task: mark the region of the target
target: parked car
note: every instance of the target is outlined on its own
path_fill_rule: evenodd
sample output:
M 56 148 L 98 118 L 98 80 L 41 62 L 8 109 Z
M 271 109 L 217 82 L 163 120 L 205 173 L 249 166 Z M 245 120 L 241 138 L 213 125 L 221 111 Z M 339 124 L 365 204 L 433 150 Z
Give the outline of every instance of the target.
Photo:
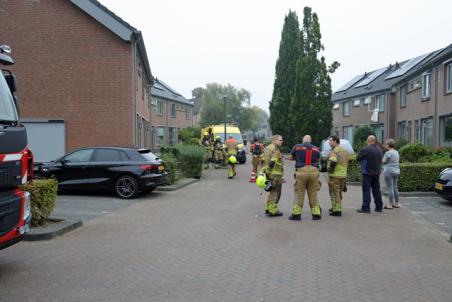
M 167 173 L 165 170 L 164 162 L 155 155 L 146 149 L 140 149 L 113 147 L 90 147 L 76 150 L 54 161 L 43 163 L 35 164 L 34 171 L 35 178 L 45 178 L 54 177 L 59 181 L 58 190 L 71 189 L 87 190 L 91 189 L 102 190 L 113 190 L 119 198 L 130 199 L 136 197 L 140 192 L 151 192 L 158 186 L 167 183 Z
M 434 188 L 435 192 L 443 198 L 449 201 L 452 201 L 452 169 L 450 168 L 445 168 L 440 174 L 438 179 L 435 184 Z

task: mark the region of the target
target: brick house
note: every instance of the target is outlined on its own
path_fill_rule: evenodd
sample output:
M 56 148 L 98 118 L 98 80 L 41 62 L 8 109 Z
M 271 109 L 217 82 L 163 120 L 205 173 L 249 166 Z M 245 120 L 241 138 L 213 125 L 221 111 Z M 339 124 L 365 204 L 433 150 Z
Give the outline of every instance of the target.
M 11 45 L 16 63 L 11 69 L 17 75 L 21 118 L 27 128 L 30 144 L 38 160 L 50 160 L 79 147 L 100 145 L 119 146 L 150 147 L 150 105 L 149 88 L 152 83 L 152 76 L 141 32 L 117 16 L 95 0 L 55 0 L 49 1 L 3 0 L 1 6 L 2 31 L 0 37 L 0 43 Z
M 373 129 L 379 142 L 383 142 L 388 138 L 405 138 L 413 142 L 417 140 L 432 146 L 440 146 L 438 139 L 434 140 L 434 133 L 439 136 L 438 124 L 439 114 L 435 126 L 429 118 L 434 115 L 434 108 L 441 102 L 443 111 L 452 113 L 452 102 L 444 100 L 440 97 L 433 99 L 420 96 L 424 88 L 429 91 L 438 84 L 442 87 L 446 84 L 440 84 L 441 79 L 430 76 L 424 84 L 421 79 L 427 70 L 432 70 L 432 64 L 438 64 L 438 73 L 445 72 L 445 66 L 441 67 L 438 60 L 446 59 L 450 50 L 450 46 L 411 59 L 356 76 L 336 91 L 333 95 L 333 133 L 352 142 L 354 133 L 359 126 L 368 125 Z M 415 122 L 419 124 L 418 130 L 424 127 L 422 135 L 410 132 Z M 407 101 L 401 106 L 401 98 Z M 444 93 L 443 98 L 449 98 L 448 94 Z
M 158 150 L 162 144 L 163 145 L 170 144 L 170 145 L 178 143 L 178 133 L 180 129 L 188 127 L 193 127 L 193 102 L 188 100 L 170 86 L 155 77 L 153 86 L 151 88 L 151 116 L 152 138 L 152 150 Z

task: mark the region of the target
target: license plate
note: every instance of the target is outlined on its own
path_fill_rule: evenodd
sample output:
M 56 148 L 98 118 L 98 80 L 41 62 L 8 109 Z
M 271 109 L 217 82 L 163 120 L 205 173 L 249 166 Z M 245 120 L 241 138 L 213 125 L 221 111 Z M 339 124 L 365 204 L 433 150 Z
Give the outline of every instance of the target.
M 444 189 L 444 185 L 439 183 L 436 183 L 435 185 L 435 189 L 442 191 Z
M 165 169 L 163 165 L 159 165 L 158 168 L 159 171 L 164 171 Z

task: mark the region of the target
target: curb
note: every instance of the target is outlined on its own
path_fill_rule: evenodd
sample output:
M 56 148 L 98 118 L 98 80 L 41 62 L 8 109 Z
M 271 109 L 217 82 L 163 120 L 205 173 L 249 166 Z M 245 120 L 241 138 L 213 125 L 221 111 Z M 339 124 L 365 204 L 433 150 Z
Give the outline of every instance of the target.
M 51 219 L 55 220 L 51 225 L 39 227 L 35 227 L 31 228 L 29 232 L 23 236 L 23 241 L 32 241 L 49 240 L 66 233 L 77 228 L 82 227 L 83 223 L 81 219 L 66 217 L 51 217 Z M 55 221 L 61 219 L 62 221 Z
M 188 179 L 184 179 L 177 182 L 172 185 L 157 187 L 155 191 L 175 191 L 182 188 L 187 186 L 200 180 L 201 179 L 189 178 Z

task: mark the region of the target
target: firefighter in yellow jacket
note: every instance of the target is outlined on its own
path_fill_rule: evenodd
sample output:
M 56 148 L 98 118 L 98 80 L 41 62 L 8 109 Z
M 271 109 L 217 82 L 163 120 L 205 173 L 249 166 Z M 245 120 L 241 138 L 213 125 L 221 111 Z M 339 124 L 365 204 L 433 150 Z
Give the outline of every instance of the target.
M 239 142 L 231 136 L 229 136 L 229 137 L 225 142 L 226 155 L 228 160 L 229 165 L 228 172 L 228 177 L 229 179 L 233 178 L 236 174 L 235 166 L 237 163 L 237 158 L 238 148 Z
M 208 132 L 204 132 L 203 137 L 201 140 L 201 145 L 205 148 L 206 152 L 206 157 L 204 163 L 204 168 L 207 169 L 209 168 L 209 162 L 211 161 L 213 152 L 213 144 L 212 144 L 210 135 Z
M 348 153 L 345 149 L 340 146 L 340 140 L 338 136 L 335 135 L 330 137 L 329 142 L 331 149 L 328 158 L 327 166 L 328 170 L 329 182 L 329 192 L 332 204 L 332 208 L 330 210 L 330 216 L 342 216 L 342 192 L 344 189 L 346 184 L 348 161 Z
M 267 186 L 265 190 L 269 192 L 267 203 L 265 210 L 269 217 L 274 217 L 281 216 L 284 214 L 278 210 L 278 204 L 281 194 L 282 185 L 283 181 L 282 179 L 284 174 L 284 165 L 282 157 L 280 150 L 280 146 L 282 145 L 283 139 L 281 135 L 274 135 L 272 138 L 272 143 L 264 149 L 264 165 L 261 171 L 266 174 L 267 178 L 269 181 Z

